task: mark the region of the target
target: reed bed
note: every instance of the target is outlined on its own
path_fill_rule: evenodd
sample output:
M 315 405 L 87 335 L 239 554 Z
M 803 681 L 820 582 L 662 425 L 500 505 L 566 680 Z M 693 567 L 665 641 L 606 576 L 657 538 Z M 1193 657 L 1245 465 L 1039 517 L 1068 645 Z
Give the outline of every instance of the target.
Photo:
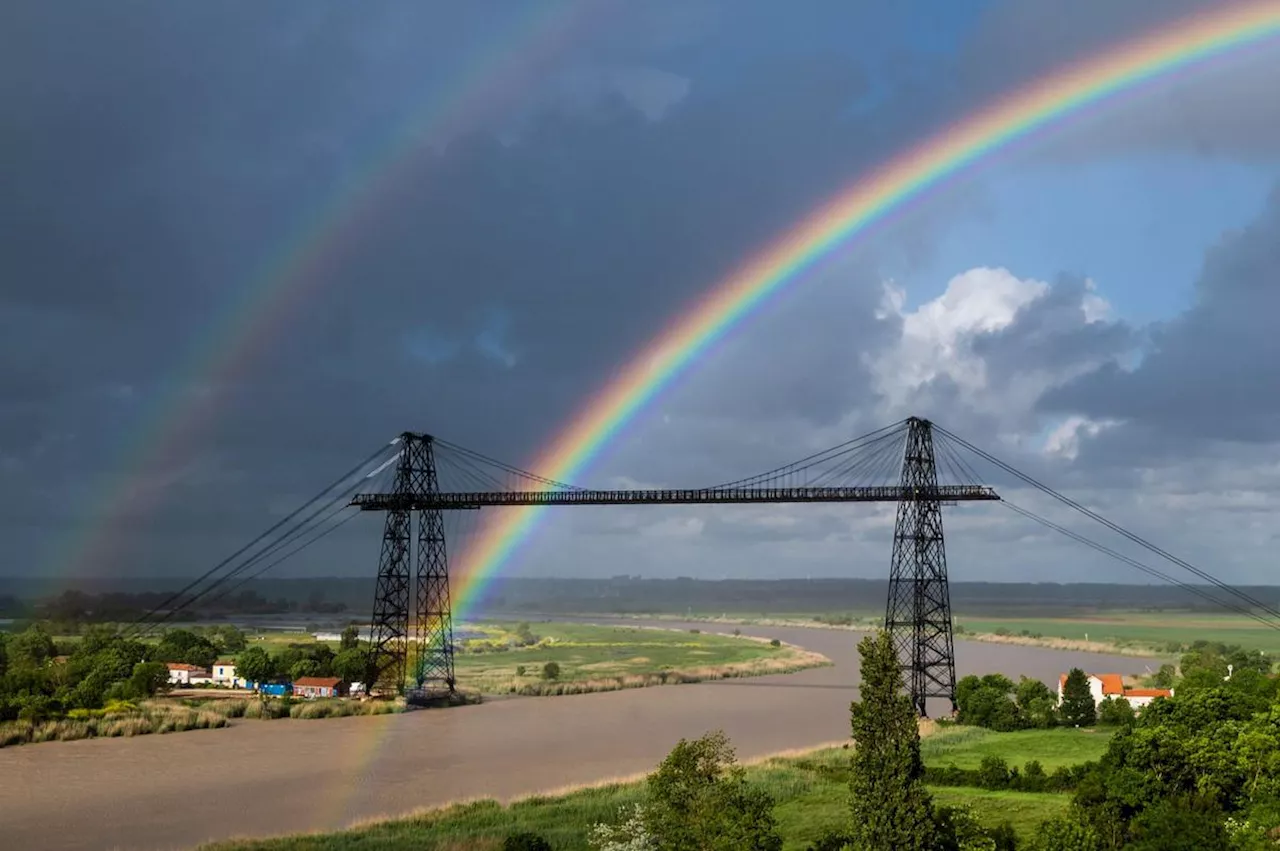
M 99 737 L 124 737 L 226 727 L 228 722 L 226 715 L 207 709 L 154 705 L 147 705 L 115 711 L 95 710 L 76 712 L 63 719 L 40 721 L 16 721 L 0 723 L 0 748 L 26 744 L 53 741 L 67 741 Z

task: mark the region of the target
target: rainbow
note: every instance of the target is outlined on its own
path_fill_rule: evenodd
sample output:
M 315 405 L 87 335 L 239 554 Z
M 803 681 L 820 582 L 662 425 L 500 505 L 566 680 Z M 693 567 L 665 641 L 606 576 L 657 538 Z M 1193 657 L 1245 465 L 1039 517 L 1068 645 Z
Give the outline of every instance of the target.
M 378 221 L 378 216 L 405 184 L 419 179 L 440 144 L 468 132 L 507 109 L 568 45 L 580 42 L 588 25 L 595 24 L 612 4 L 560 1 L 531 3 L 525 14 L 514 16 L 504 30 L 471 56 L 448 85 L 410 113 L 391 135 L 346 173 L 337 176 L 323 203 L 295 227 L 289 238 L 265 260 L 251 281 L 238 291 L 185 352 L 179 354 L 167 385 L 140 413 L 129 440 L 116 457 L 116 474 L 105 476 L 89 499 L 90 517 L 70 535 L 56 543 L 43 573 L 51 581 L 89 575 L 110 563 L 122 548 L 122 530 L 129 529 L 128 517 L 144 516 L 162 498 L 165 487 L 185 474 L 184 462 L 235 386 L 306 296 L 317 294 L 348 253 Z
M 635 358 L 588 403 L 530 468 L 551 479 L 572 482 L 625 425 L 712 345 L 774 294 L 830 253 L 934 186 L 1044 128 L 1147 83 L 1228 53 L 1267 42 L 1280 34 L 1280 1 L 1239 2 L 1188 18 L 1092 57 L 1020 89 L 922 142 L 849 186 L 715 287 Z M 461 620 L 472 609 L 517 546 L 527 537 L 544 508 L 530 507 L 497 513 L 460 560 L 454 592 L 454 615 Z

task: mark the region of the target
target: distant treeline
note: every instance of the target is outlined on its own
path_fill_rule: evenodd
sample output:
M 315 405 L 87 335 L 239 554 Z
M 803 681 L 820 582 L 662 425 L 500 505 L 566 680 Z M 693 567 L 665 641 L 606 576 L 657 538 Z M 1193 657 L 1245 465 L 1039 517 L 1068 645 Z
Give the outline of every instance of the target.
M 183 618 L 216 618 L 234 615 L 271 615 L 293 613 L 333 614 L 347 611 L 346 603 L 326 601 L 323 589 L 314 589 L 302 602 L 282 596 L 270 599 L 253 590 L 246 589 L 219 599 L 215 593 L 208 600 L 193 599 L 191 595 L 182 595 L 173 600 L 171 591 L 159 591 L 86 593 L 78 590 L 67 590 L 58 595 L 27 602 L 10 597 L 7 608 L 0 608 L 0 616 L 14 619 L 47 621 L 60 624 L 120 622 L 136 619 L 156 610 L 166 611 L 183 606 Z M 0 606 L 5 606 L 6 598 L 0 598 Z
M 883 611 L 887 594 L 887 579 L 740 580 L 652 579 L 617 576 L 597 579 L 510 578 L 499 583 L 496 592 L 481 602 L 485 613 L 715 614 L 768 615 L 843 613 L 877 614 Z M 1152 585 L 954 582 L 951 586 L 952 604 L 957 613 L 970 616 L 1056 616 L 1109 610 L 1218 610 L 1210 604 L 1180 588 Z M 128 612 L 147 611 L 188 579 L 99 579 L 66 583 L 76 590 L 50 598 L 46 580 L 0 578 L 0 617 L 31 617 L 31 606 L 44 607 L 37 616 L 53 619 L 113 620 Z M 255 580 L 239 592 L 205 607 L 203 615 L 364 612 L 371 609 L 375 580 L 371 577 Z M 1280 607 L 1280 587 L 1251 587 L 1243 590 L 1274 607 Z

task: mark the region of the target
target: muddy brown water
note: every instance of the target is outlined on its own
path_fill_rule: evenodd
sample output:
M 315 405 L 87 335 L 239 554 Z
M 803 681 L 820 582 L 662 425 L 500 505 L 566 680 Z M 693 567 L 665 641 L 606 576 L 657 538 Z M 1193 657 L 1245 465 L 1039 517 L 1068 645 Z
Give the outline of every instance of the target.
M 820 744 L 849 736 L 848 704 L 856 695 L 858 633 L 826 629 L 741 627 L 745 634 L 777 638 L 826 654 L 835 666 L 792 674 L 561 697 L 502 699 L 476 706 L 384 716 L 317 720 L 239 721 L 229 728 L 132 738 L 43 743 L 0 750 L 0 847 L 7 849 L 177 849 L 225 838 L 337 829 L 357 821 L 478 796 L 506 799 L 537 791 L 651 770 L 679 739 L 723 728 L 743 758 Z M 1055 684 L 1059 673 L 1075 665 L 1089 670 L 1140 673 L 1152 660 L 959 641 L 956 646 L 958 674 L 995 672 L 1033 676 Z M 657 626 L 725 631 L 733 627 L 663 622 Z

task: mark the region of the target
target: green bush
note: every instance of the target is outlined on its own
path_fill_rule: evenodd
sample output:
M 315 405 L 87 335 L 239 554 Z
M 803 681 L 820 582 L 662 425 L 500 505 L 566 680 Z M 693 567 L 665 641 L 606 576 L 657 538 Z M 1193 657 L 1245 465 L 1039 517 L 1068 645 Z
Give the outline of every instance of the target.
M 558 679 L 561 672 L 560 667 L 556 661 L 550 661 L 543 666 L 542 675 L 544 679 L 551 681 Z
M 530 832 L 522 832 L 508 835 L 502 844 L 502 851 L 551 851 L 551 846 L 548 841 L 538 834 Z
M 774 638 L 770 640 L 770 646 L 776 648 L 780 647 L 781 643 L 779 639 Z

